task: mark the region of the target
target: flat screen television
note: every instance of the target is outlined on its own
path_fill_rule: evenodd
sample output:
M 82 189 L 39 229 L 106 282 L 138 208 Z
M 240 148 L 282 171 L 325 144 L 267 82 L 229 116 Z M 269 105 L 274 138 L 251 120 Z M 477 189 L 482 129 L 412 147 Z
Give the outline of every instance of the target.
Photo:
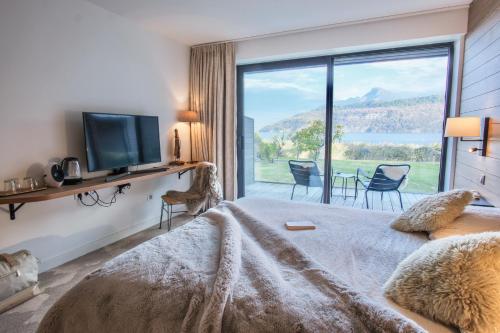
M 145 116 L 99 113 L 90 113 L 84 112 L 83 117 L 87 162 L 87 167 L 89 172 L 105 170 L 112 170 L 116 174 L 127 172 L 127 167 L 138 165 L 159 162 L 161 161 L 161 152 L 159 136 L 159 124 L 157 116 Z

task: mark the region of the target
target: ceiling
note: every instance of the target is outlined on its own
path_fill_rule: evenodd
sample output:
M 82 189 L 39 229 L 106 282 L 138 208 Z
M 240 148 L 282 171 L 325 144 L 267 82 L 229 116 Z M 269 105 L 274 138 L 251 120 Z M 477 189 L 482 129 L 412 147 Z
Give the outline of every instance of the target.
M 247 0 L 243 1 L 239 0 L 87 0 L 112 12 L 137 21 L 149 29 L 155 30 L 183 43 L 191 45 L 218 41 L 231 40 L 302 29 L 309 29 L 322 26 L 397 15 L 428 11 L 469 4 L 472 0 L 420 0 L 416 1 L 400 0 Z

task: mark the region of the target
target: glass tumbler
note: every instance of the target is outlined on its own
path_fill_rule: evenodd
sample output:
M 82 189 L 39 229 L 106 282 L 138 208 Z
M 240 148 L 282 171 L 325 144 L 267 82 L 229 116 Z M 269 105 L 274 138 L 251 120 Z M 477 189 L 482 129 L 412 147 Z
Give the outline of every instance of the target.
M 10 193 L 15 193 L 16 191 L 16 184 L 15 179 L 9 179 L 4 181 L 4 191 Z
M 4 192 L 11 192 L 11 181 L 9 180 L 4 180 Z
M 31 177 L 25 177 L 23 180 L 23 188 L 27 190 L 34 190 L 36 187 L 34 179 Z
M 21 190 L 21 184 L 18 178 L 13 178 L 12 181 L 13 192 L 17 192 L 17 191 Z

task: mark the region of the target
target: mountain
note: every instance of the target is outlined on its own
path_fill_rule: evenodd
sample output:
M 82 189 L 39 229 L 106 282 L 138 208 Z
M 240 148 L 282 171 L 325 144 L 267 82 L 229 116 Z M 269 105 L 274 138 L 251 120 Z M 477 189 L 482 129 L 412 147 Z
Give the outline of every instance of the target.
M 361 97 L 354 98 L 334 103 L 334 109 L 333 120 L 334 124 L 343 124 L 345 132 L 350 133 L 437 133 L 442 130 L 442 117 L 444 105 L 444 98 L 437 95 L 394 99 L 390 96 L 401 96 L 380 88 L 374 88 Z M 259 130 L 260 135 L 264 138 L 282 134 L 289 135 L 307 126 L 314 120 L 324 120 L 325 114 L 325 107 L 319 107 L 310 111 L 290 116 L 275 123 L 264 127 Z
M 337 101 L 333 102 L 338 106 L 342 106 L 360 104 L 369 105 L 377 103 L 405 99 L 418 97 L 418 95 L 414 93 L 408 92 L 392 92 L 388 90 L 379 87 L 375 87 L 361 97 L 355 97 Z

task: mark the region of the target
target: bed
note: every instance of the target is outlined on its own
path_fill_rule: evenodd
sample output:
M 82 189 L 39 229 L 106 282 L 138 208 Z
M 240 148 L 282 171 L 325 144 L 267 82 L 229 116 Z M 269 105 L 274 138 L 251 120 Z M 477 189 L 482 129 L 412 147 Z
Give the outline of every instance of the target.
M 224 202 L 186 225 L 142 244 L 113 259 L 102 268 L 88 276 L 59 300 L 48 312 L 39 327 L 38 332 L 189 332 L 193 331 L 284 332 L 457 332 L 456 330 L 399 307 L 383 296 L 382 286 L 402 259 L 428 241 L 426 234 L 399 232 L 390 228 L 389 223 L 395 215 L 391 213 L 316 204 L 253 198 L 245 198 L 234 202 Z M 317 226 L 317 230 L 297 231 L 286 230 L 284 223 L 291 220 L 305 220 L 313 222 Z

